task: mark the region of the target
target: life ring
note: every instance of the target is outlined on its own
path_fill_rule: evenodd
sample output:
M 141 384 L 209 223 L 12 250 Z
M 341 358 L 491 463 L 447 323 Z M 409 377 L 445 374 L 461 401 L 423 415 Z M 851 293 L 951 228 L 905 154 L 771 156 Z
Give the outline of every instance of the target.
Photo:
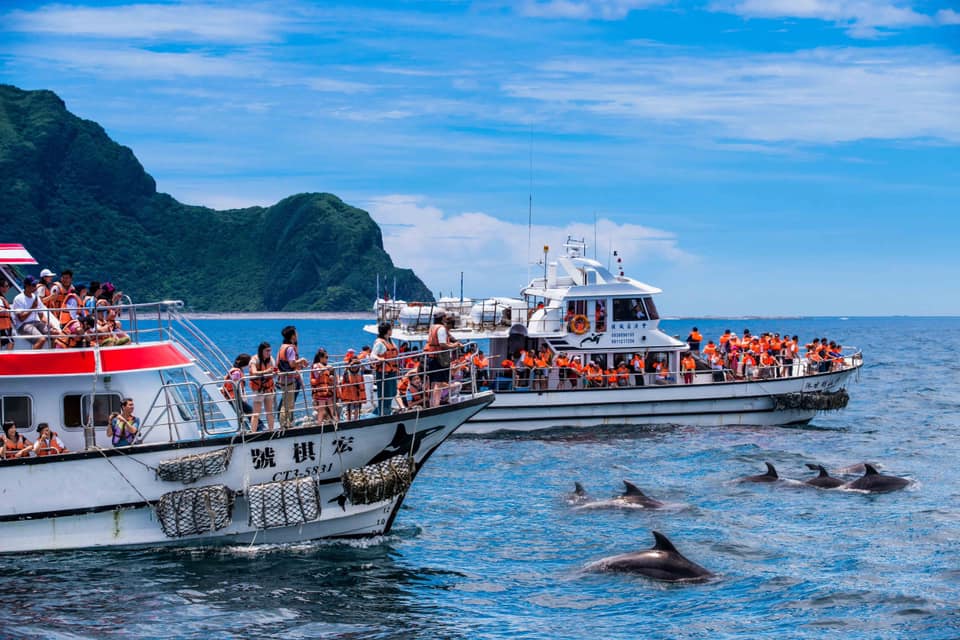
M 573 317 L 570 322 L 569 327 L 574 334 L 581 335 L 585 333 L 590 329 L 590 325 L 589 321 L 585 315 L 580 314 Z

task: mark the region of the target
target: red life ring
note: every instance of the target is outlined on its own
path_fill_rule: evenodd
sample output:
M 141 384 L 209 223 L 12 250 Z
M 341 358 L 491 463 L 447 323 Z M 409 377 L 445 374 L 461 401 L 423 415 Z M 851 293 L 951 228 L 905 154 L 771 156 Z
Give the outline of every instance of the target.
M 581 335 L 585 333 L 590 329 L 590 325 L 589 321 L 585 315 L 580 314 L 573 317 L 570 322 L 569 327 L 574 334 Z

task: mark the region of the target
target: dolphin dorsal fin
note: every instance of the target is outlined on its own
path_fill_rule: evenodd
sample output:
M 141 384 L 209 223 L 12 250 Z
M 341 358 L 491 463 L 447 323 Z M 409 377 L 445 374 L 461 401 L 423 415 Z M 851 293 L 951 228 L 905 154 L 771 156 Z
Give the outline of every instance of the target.
M 865 473 L 866 476 L 873 475 L 880 475 L 877 469 L 872 465 L 868 463 L 864 463 Z
M 657 531 L 652 531 L 656 541 L 653 549 L 655 550 L 679 553 L 672 543 L 661 533 Z
M 646 497 L 642 490 L 632 483 L 628 481 L 624 481 L 625 489 L 626 487 L 625 495 L 630 496 L 637 496 Z
M 585 490 L 581 484 L 581 483 L 575 481 L 575 487 L 574 491 L 576 495 L 581 495 L 585 494 Z
M 819 474 L 818 477 L 829 477 L 829 475 L 826 469 L 821 465 L 817 465 L 817 469 L 819 470 Z
M 779 478 L 778 474 L 774 466 L 771 463 L 767 462 L 765 464 L 767 468 L 767 473 L 765 474 L 775 478 Z

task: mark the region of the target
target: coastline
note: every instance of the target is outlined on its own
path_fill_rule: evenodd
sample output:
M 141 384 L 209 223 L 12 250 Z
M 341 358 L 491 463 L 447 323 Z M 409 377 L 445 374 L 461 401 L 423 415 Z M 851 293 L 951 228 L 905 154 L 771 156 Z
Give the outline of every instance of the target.
M 182 314 L 190 320 L 205 320 L 209 319 L 226 320 L 247 320 L 280 319 L 303 320 L 376 320 L 376 314 L 369 312 L 191 312 Z

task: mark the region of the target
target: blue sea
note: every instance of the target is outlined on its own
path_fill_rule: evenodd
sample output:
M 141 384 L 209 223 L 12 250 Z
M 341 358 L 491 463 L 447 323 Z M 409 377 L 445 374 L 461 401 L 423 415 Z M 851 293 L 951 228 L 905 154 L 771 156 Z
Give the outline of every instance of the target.
M 823 414 L 803 428 L 610 428 L 599 434 L 557 430 L 535 436 L 453 437 L 433 456 L 415 483 L 390 535 L 361 542 L 323 542 L 281 547 L 47 553 L 0 557 L 0 637 L 27 638 L 677 638 L 960 638 L 960 318 L 788 318 L 778 319 L 664 321 L 666 332 L 684 337 L 693 325 L 714 339 L 725 329 L 796 333 L 804 340 L 824 336 L 864 350 L 865 366 L 850 387 L 851 404 L 843 411 Z M 666 585 L 636 576 L 584 573 L 587 562 L 653 545 L 651 530 L 663 531 L 685 555 L 718 575 L 704 584 Z M 880 495 L 818 490 L 791 484 L 737 484 L 736 477 L 763 472 L 768 460 L 787 478 L 812 478 L 804 463 L 820 463 L 832 470 L 868 460 L 915 482 L 906 490 Z M 231 357 L 267 339 L 276 345 L 285 320 L 198 320 L 199 324 Z M 297 320 L 304 356 L 322 345 L 335 354 L 370 342 L 359 320 Z M 671 506 L 667 509 L 577 509 L 566 499 L 577 480 L 598 500 L 620 494 L 625 479 Z

